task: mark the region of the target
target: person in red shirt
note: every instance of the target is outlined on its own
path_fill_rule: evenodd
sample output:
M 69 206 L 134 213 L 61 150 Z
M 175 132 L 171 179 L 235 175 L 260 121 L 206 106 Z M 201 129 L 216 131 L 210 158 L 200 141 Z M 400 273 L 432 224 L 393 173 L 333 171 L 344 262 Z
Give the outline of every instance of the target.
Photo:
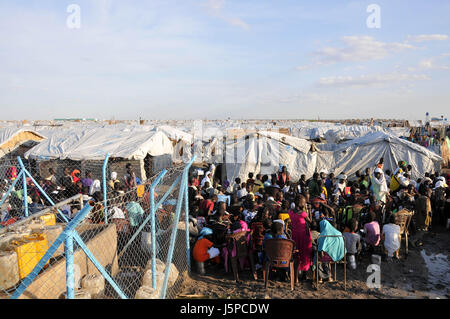
M 203 201 L 201 206 L 203 213 L 207 216 L 211 215 L 214 208 L 214 206 L 218 199 L 217 195 L 212 195 L 214 196 L 210 199 L 207 199 Z

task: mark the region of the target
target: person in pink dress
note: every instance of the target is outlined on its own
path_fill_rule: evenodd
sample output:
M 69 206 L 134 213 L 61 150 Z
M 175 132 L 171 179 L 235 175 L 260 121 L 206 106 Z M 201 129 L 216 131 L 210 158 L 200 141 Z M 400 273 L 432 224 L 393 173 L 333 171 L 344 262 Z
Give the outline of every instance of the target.
M 308 226 L 306 222 L 310 223 L 310 219 L 309 221 L 306 210 L 306 198 L 302 195 L 298 195 L 295 200 L 295 208 L 290 210 L 288 213 L 292 224 L 292 239 L 296 244 L 296 248 L 298 251 L 296 263 L 297 265 L 296 271 L 301 273 L 300 279 L 302 280 L 306 279 L 306 273 L 309 269 L 313 263 L 312 258 L 312 241 L 310 231 Z

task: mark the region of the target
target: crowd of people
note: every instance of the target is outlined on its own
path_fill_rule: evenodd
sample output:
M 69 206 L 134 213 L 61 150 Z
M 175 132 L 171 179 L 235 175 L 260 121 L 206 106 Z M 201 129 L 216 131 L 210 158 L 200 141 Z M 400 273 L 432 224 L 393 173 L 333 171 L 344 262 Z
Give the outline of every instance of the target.
M 395 171 L 384 170 L 384 159 L 375 166 L 366 168 L 363 172 L 357 171 L 350 179 L 344 171 L 338 174 L 317 172 L 308 180 L 304 174 L 299 180 L 292 180 L 286 167 L 271 175 L 249 173 L 246 181 L 236 177 L 234 184 L 214 177 L 214 172 L 208 171 L 203 176 L 194 171 L 189 177 L 189 207 L 192 223 L 198 232 L 193 244 L 193 257 L 199 272 L 204 274 L 206 264 L 229 270 L 227 238 L 238 232 L 246 232 L 249 255 L 256 265 L 256 269 L 261 269 L 266 261 L 264 241 L 271 238 L 292 239 L 295 243 L 294 261 L 296 274 L 300 280 L 311 279 L 311 271 L 318 254 L 334 261 L 340 261 L 346 254 L 349 267 L 355 270 L 361 257 L 378 254 L 390 263 L 400 258 L 401 228 L 398 216 L 407 211 L 412 216 L 408 231 L 413 234 L 422 234 L 439 225 L 448 226 L 450 193 L 448 186 L 450 175 L 443 176 L 438 173 L 426 173 L 420 178 L 415 180 L 411 178 L 413 168 L 404 161 L 400 161 Z M 319 265 L 319 280 L 332 280 L 325 262 Z M 419 235 L 414 245 L 420 246 L 422 242 Z M 286 272 L 280 277 L 286 279 Z M 257 272 L 252 276 L 257 279 Z
M 444 141 L 446 136 L 450 136 L 450 127 L 445 130 L 445 134 L 441 134 L 440 130 L 436 128 L 431 128 L 431 126 L 427 123 L 424 128 L 420 129 L 411 129 L 410 135 L 408 138 L 409 141 L 416 143 L 426 148 L 437 145 L 441 145 Z
M 45 193 L 55 204 L 77 195 L 82 195 L 84 205 L 89 201 L 93 201 L 97 204 L 89 216 L 88 221 L 95 223 L 100 223 L 104 220 L 103 209 L 103 190 L 100 180 L 93 177 L 93 172 L 87 169 L 83 177 L 80 170 L 81 169 L 65 167 L 62 174 L 57 175 L 55 169 L 52 167 L 48 169 L 48 175 L 42 178 L 38 178 L 40 187 Z M 136 175 L 131 164 L 126 164 L 126 173 L 121 180 L 116 172 L 111 172 L 110 179 L 107 183 L 108 198 L 115 198 L 128 193 L 128 201 L 132 202 L 136 201 L 136 196 L 131 196 L 135 192 L 129 192 L 143 183 Z M 7 209 L 3 209 L 0 218 L 0 225 L 4 227 L 12 224 L 21 219 L 26 217 L 23 212 L 24 194 L 24 190 L 21 183 L 17 183 L 14 189 L 11 193 L 8 202 Z M 48 199 L 34 183 L 30 178 L 27 178 L 27 193 L 28 211 L 29 215 L 35 214 L 52 205 Z M 81 209 L 81 205 L 76 204 L 71 206 L 65 205 L 62 211 L 69 220 Z M 2 198 L 12 184 L 17 175 L 9 174 L 9 178 L 3 181 L 1 186 L 2 190 Z

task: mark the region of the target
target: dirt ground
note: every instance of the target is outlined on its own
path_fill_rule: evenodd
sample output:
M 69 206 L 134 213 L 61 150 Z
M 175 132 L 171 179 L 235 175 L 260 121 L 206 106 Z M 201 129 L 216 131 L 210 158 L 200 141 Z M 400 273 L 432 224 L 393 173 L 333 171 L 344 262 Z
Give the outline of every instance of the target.
M 294 291 L 291 291 L 289 281 L 282 282 L 273 275 L 270 279 L 267 290 L 265 291 L 261 271 L 258 272 L 258 282 L 250 278 L 250 270 L 245 270 L 240 272 L 241 283 L 237 286 L 233 278 L 232 272 L 226 273 L 223 267 L 209 266 L 206 270 L 206 275 L 201 276 L 195 273 L 194 268 L 191 277 L 186 280 L 180 290 L 179 298 L 260 299 L 313 299 L 317 298 L 336 299 L 386 299 L 393 298 L 448 299 L 450 295 L 450 266 L 448 259 L 450 236 L 450 231 L 443 228 L 425 234 L 422 239 L 423 245 L 416 248 L 412 243 L 417 239 L 417 235 L 410 238 L 409 255 L 405 256 L 405 243 L 403 239 L 400 259 L 388 263 L 383 257 L 381 265 L 381 289 L 371 289 L 367 287 L 366 281 L 370 273 L 366 272 L 367 266 L 372 263 L 370 254 L 362 257 L 356 270 L 347 269 L 347 291 L 344 290 L 344 274 L 343 265 L 338 265 L 336 282 L 319 284 L 319 289 L 315 290 L 310 279 L 302 282 L 296 283 Z M 429 263 L 428 267 L 424 255 Z

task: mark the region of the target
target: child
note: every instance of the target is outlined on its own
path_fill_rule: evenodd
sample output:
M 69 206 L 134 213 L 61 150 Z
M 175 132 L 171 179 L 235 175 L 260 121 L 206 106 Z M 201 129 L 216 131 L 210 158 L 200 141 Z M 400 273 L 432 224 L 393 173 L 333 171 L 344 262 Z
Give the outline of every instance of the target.
M 395 215 L 391 215 L 389 219 L 389 224 L 384 224 L 382 234 L 382 238 L 384 245 L 384 247 L 387 252 L 388 256 L 388 261 L 391 261 L 393 256 L 397 259 L 399 259 L 399 251 L 401 243 L 400 242 L 401 238 L 400 233 L 400 226 L 395 224 Z
M 349 223 L 349 232 L 344 232 L 343 235 L 345 239 L 345 242 L 347 251 L 348 261 L 349 259 L 350 266 L 353 270 L 356 269 L 356 265 L 355 256 L 360 252 L 361 248 L 360 237 L 356 232 L 358 228 L 358 223 L 356 219 L 352 218 Z

